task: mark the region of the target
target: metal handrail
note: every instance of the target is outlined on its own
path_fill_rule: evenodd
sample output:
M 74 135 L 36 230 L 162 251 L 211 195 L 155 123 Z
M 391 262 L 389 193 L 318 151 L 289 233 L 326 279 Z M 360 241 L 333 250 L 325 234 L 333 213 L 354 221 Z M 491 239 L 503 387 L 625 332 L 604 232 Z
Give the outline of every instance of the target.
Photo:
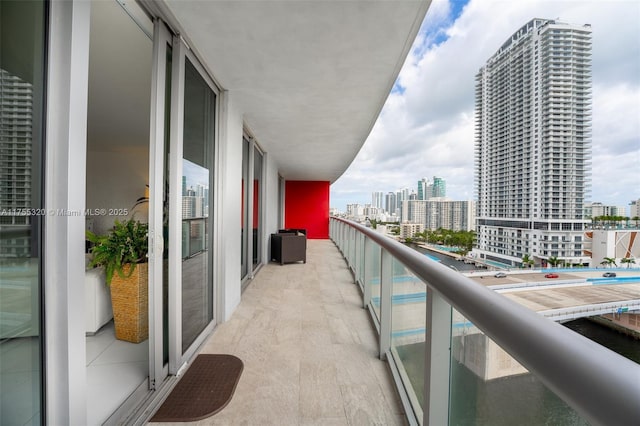
M 354 222 L 335 217 L 331 219 L 344 223 L 364 234 L 388 252 L 420 279 L 437 292 L 453 307 L 463 315 L 538 378 L 553 392 L 566 402 L 591 424 L 600 425 L 621 425 L 640 424 L 640 365 L 600 345 L 573 331 L 538 314 L 452 270 L 436 262 L 431 262 L 420 253 L 392 239 Z

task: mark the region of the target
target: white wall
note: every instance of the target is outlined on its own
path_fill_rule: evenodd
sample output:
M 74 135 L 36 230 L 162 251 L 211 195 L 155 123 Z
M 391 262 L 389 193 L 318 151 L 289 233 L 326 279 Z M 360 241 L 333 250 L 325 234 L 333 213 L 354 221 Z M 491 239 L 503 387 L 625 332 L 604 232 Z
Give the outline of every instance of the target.
M 148 146 L 121 148 L 117 151 L 95 151 L 91 149 L 91 141 L 88 141 L 87 158 L 87 170 L 86 209 L 106 209 L 106 214 L 92 215 L 94 226 L 94 232 L 98 234 L 104 234 L 108 232 L 116 219 L 123 220 L 127 215 L 117 215 L 124 210 L 130 211 L 136 200 L 144 195 L 145 188 L 148 183 L 149 150 Z
M 234 103 L 233 93 L 224 92 L 221 101 L 220 145 L 219 149 L 220 167 L 220 184 L 221 196 L 217 198 L 221 203 L 219 207 L 221 225 L 218 229 L 221 234 L 219 250 L 219 256 L 221 268 L 221 290 L 218 296 L 222 299 L 218 307 L 223 310 L 218 317 L 218 321 L 225 321 L 229 319 L 240 302 L 241 296 L 241 222 L 242 162 L 243 116 Z

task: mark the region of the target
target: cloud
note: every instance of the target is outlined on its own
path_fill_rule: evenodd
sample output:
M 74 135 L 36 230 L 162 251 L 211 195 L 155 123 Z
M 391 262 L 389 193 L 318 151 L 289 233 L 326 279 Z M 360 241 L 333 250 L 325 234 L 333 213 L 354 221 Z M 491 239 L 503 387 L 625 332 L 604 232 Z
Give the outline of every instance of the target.
M 332 206 L 344 209 L 347 202 L 370 203 L 372 191 L 393 191 L 405 187 L 415 189 L 420 178 L 437 176 L 446 179 L 448 196 L 454 199 L 473 199 L 474 107 L 475 75 L 488 58 L 520 27 L 533 18 L 548 18 L 576 24 L 590 24 L 592 28 L 593 123 L 592 200 L 615 205 L 627 205 L 630 200 L 640 198 L 640 38 L 640 3 L 635 0 L 621 1 L 543 1 L 479 0 L 449 2 L 434 0 L 408 58 L 397 80 L 396 85 L 368 139 L 352 165 L 332 187 Z

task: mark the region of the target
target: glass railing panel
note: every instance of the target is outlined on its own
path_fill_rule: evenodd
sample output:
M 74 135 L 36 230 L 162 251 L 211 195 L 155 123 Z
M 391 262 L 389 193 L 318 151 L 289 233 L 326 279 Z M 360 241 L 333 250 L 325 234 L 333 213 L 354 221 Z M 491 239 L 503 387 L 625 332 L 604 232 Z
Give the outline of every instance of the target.
M 359 267 L 357 272 L 358 272 L 356 280 L 360 285 L 362 289 L 364 283 L 365 275 L 364 271 L 365 271 L 366 260 L 365 257 L 365 239 L 364 235 L 360 235 L 358 246 L 359 256 L 360 262 Z
M 417 418 L 422 419 L 422 408 L 424 398 L 425 336 L 426 304 L 426 285 L 406 269 L 401 263 L 394 259 L 393 262 L 391 314 L 391 349 L 410 401 L 412 405 Z
M 371 291 L 371 305 L 375 314 L 379 326 L 380 318 L 380 302 L 381 266 L 381 247 L 372 241 L 367 242 L 371 247 L 366 254 L 365 261 L 366 274 L 368 278 L 367 282 L 364 284 L 369 286 Z
M 551 391 L 537 378 L 458 312 L 453 310 L 451 338 L 450 415 L 448 424 L 455 425 L 493 426 L 522 425 L 569 425 L 576 426 L 589 425 L 575 411 Z M 544 344 L 540 342 L 533 344 Z

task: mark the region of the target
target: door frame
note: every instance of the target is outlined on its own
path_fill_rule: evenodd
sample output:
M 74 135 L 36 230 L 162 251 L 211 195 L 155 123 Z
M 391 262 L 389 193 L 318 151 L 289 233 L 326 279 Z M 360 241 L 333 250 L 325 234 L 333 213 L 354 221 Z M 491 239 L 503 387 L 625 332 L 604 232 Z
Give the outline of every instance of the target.
M 169 184 L 169 272 L 169 374 L 177 375 L 180 371 L 193 356 L 217 324 L 219 289 L 220 265 L 218 253 L 220 253 L 220 238 L 213 238 L 220 234 L 220 184 L 220 124 L 219 114 L 221 102 L 220 90 L 194 54 L 179 35 L 173 35 L 171 89 Z M 177 266 L 182 265 L 182 193 L 178 190 L 181 186 L 183 150 L 184 108 L 184 91 L 185 68 L 187 58 L 216 96 L 213 123 L 214 127 L 213 172 L 213 195 L 209 200 L 216 200 L 209 212 L 210 230 L 209 242 L 212 252 L 212 286 L 213 308 L 212 319 L 186 351 L 182 352 L 182 268 Z

